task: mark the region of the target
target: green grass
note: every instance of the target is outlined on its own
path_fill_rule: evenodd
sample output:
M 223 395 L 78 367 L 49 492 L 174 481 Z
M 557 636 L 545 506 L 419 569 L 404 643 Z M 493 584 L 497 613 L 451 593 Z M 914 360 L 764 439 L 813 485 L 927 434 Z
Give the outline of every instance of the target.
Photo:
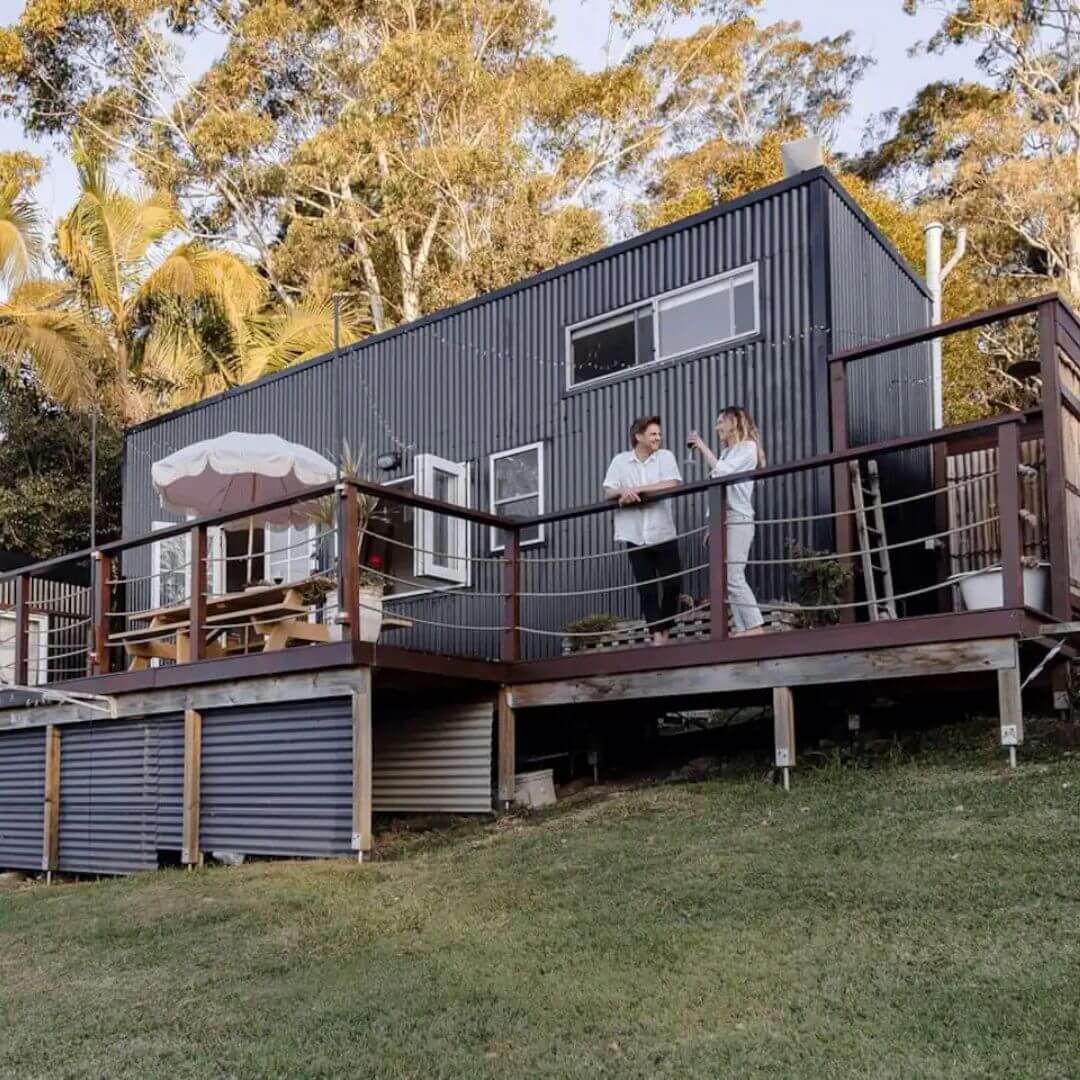
M 799 772 L 791 794 L 762 781 L 760 768 L 733 768 L 703 783 L 660 783 L 582 800 L 544 815 L 456 827 L 438 835 L 396 841 L 380 863 L 273 863 L 0 893 L 0 1077 L 1063 1077 L 1080 1075 L 1080 754 L 1061 742 L 1025 750 L 1023 767 L 1010 774 L 987 729 L 860 766 L 831 764 Z

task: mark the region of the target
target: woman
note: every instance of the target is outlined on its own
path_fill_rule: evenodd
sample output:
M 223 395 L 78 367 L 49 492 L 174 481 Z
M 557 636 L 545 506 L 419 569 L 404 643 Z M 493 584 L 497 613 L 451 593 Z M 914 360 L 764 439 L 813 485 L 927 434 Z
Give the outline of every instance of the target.
M 754 481 L 748 480 L 726 487 L 726 550 L 728 594 L 737 636 L 763 633 L 763 619 L 753 593 L 746 580 L 745 567 L 755 530 L 752 498 Z M 748 411 L 739 405 L 722 409 L 718 417 L 715 429 L 721 443 L 720 455 L 714 454 L 697 432 L 691 432 L 687 440 L 690 447 L 699 451 L 710 467 L 712 477 L 741 473 L 765 467 L 766 458 L 758 429 Z

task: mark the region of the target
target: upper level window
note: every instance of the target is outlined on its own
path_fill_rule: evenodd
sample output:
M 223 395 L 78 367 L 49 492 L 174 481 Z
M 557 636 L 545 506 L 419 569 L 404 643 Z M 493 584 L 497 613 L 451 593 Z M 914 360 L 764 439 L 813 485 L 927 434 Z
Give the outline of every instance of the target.
M 703 351 L 741 337 L 755 334 L 760 330 L 757 264 L 717 276 L 682 289 L 660 295 L 647 303 L 569 330 L 569 385 L 573 386 L 614 375 L 652 362 L 666 360 Z
M 492 454 L 490 458 L 490 508 L 492 513 L 507 517 L 528 517 L 544 513 L 543 486 L 543 443 L 536 443 Z M 519 534 L 521 544 L 537 543 L 543 539 L 543 526 L 536 525 L 523 528 Z M 491 550 L 500 550 L 504 545 L 504 537 L 499 529 L 491 529 Z

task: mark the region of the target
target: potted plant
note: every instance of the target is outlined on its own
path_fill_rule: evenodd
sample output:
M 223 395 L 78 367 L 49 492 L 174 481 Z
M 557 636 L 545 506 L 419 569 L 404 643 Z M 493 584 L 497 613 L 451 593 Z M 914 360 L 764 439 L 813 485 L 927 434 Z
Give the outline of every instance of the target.
M 360 641 L 373 642 L 379 639 L 383 620 L 383 601 L 385 585 L 384 579 L 364 566 L 360 568 L 359 579 L 360 626 L 359 635 Z
M 795 609 L 792 613 L 792 621 L 797 628 L 810 628 L 837 624 L 840 618 L 839 607 L 853 579 L 853 569 L 840 560 L 816 558 L 824 554 L 790 539 L 787 544 L 788 557 L 794 560 L 813 560 L 793 563 L 792 581 L 796 604 L 808 610 Z

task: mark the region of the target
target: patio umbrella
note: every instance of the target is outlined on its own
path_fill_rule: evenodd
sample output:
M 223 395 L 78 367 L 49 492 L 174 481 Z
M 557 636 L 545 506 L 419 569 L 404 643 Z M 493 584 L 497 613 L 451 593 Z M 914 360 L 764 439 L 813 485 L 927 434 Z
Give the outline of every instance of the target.
M 287 441 L 275 435 L 231 432 L 219 437 L 190 444 L 152 464 L 152 480 L 164 507 L 179 513 L 193 512 L 198 516 L 227 513 L 259 503 L 301 494 L 307 489 L 333 481 L 337 476 L 337 468 L 331 461 L 307 447 Z M 310 522 L 311 504 L 296 503 L 258 516 L 263 524 L 302 525 Z M 255 516 L 248 517 L 248 579 L 250 583 Z

